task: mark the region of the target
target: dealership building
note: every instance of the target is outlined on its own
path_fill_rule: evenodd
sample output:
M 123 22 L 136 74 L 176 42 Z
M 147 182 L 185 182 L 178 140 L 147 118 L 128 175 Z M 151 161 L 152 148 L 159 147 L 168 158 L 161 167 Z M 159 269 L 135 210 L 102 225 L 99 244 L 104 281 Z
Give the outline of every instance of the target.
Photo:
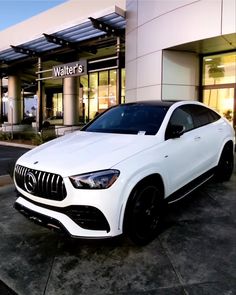
M 93 119 L 97 113 L 117 104 L 142 100 L 199 100 L 212 107 L 226 117 L 236 127 L 236 0 L 98 0 L 70 0 L 65 3 L 0 32 L 0 105 L 1 123 L 6 124 L 18 125 L 27 117 L 36 117 L 37 128 L 41 130 L 42 122 L 50 118 L 58 119 L 57 123 L 66 126 L 75 126 Z

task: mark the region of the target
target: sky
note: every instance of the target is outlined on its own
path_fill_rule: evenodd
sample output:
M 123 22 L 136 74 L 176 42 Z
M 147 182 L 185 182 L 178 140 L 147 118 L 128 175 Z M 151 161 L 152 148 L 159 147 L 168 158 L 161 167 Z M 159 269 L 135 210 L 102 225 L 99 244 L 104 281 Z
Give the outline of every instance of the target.
M 68 0 L 0 0 L 0 31 L 1 31 L 9 27 L 27 19 L 51 8 L 61 4 L 67 1 Z

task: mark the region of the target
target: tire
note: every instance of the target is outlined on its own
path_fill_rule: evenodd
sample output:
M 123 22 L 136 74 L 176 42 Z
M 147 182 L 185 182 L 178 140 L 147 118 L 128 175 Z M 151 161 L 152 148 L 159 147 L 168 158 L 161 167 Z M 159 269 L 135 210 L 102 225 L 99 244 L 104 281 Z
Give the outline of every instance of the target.
M 229 181 L 232 175 L 234 167 L 234 158 L 233 149 L 230 144 L 227 144 L 224 148 L 221 154 L 219 162 L 216 168 L 215 177 L 216 181 L 220 182 Z
M 163 215 L 164 203 L 161 190 L 156 184 L 149 180 L 144 182 L 136 187 L 132 192 L 127 205 L 125 214 L 124 225 L 124 230 L 125 234 L 129 237 L 132 242 L 137 245 L 145 245 L 152 241 L 157 235 L 161 227 L 162 215 Z

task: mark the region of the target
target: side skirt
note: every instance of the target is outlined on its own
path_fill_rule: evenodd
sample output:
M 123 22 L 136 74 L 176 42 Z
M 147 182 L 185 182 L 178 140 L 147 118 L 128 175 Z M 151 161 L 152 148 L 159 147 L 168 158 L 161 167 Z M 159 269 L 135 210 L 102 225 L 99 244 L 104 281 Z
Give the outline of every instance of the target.
M 209 180 L 214 176 L 215 168 L 213 168 L 211 169 L 195 179 L 176 191 L 166 198 L 167 203 L 170 204 L 178 201 L 190 194 L 193 191 Z

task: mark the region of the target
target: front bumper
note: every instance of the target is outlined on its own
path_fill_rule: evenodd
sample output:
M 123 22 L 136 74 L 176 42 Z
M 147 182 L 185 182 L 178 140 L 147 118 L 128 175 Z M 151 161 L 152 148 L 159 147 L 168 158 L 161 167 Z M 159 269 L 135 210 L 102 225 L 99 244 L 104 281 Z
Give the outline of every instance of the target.
M 113 237 L 122 234 L 123 228 L 122 224 L 123 220 L 123 199 L 122 186 L 117 182 L 107 189 L 100 190 L 80 189 L 74 188 L 68 176 L 63 178 L 60 175 L 29 168 L 17 164 L 17 169 L 15 169 L 14 179 L 18 195 L 15 206 L 19 211 L 32 220 L 47 227 L 54 227 L 67 232 L 72 236 L 76 237 L 91 238 L 98 238 Z
M 73 237 L 94 238 L 105 238 L 112 237 L 110 231 L 110 227 L 104 215 L 97 208 L 90 206 L 72 206 L 64 207 L 60 208 L 37 203 L 27 199 L 22 196 L 19 196 L 16 201 L 14 205 L 15 209 L 34 222 L 43 226 L 66 233 Z

